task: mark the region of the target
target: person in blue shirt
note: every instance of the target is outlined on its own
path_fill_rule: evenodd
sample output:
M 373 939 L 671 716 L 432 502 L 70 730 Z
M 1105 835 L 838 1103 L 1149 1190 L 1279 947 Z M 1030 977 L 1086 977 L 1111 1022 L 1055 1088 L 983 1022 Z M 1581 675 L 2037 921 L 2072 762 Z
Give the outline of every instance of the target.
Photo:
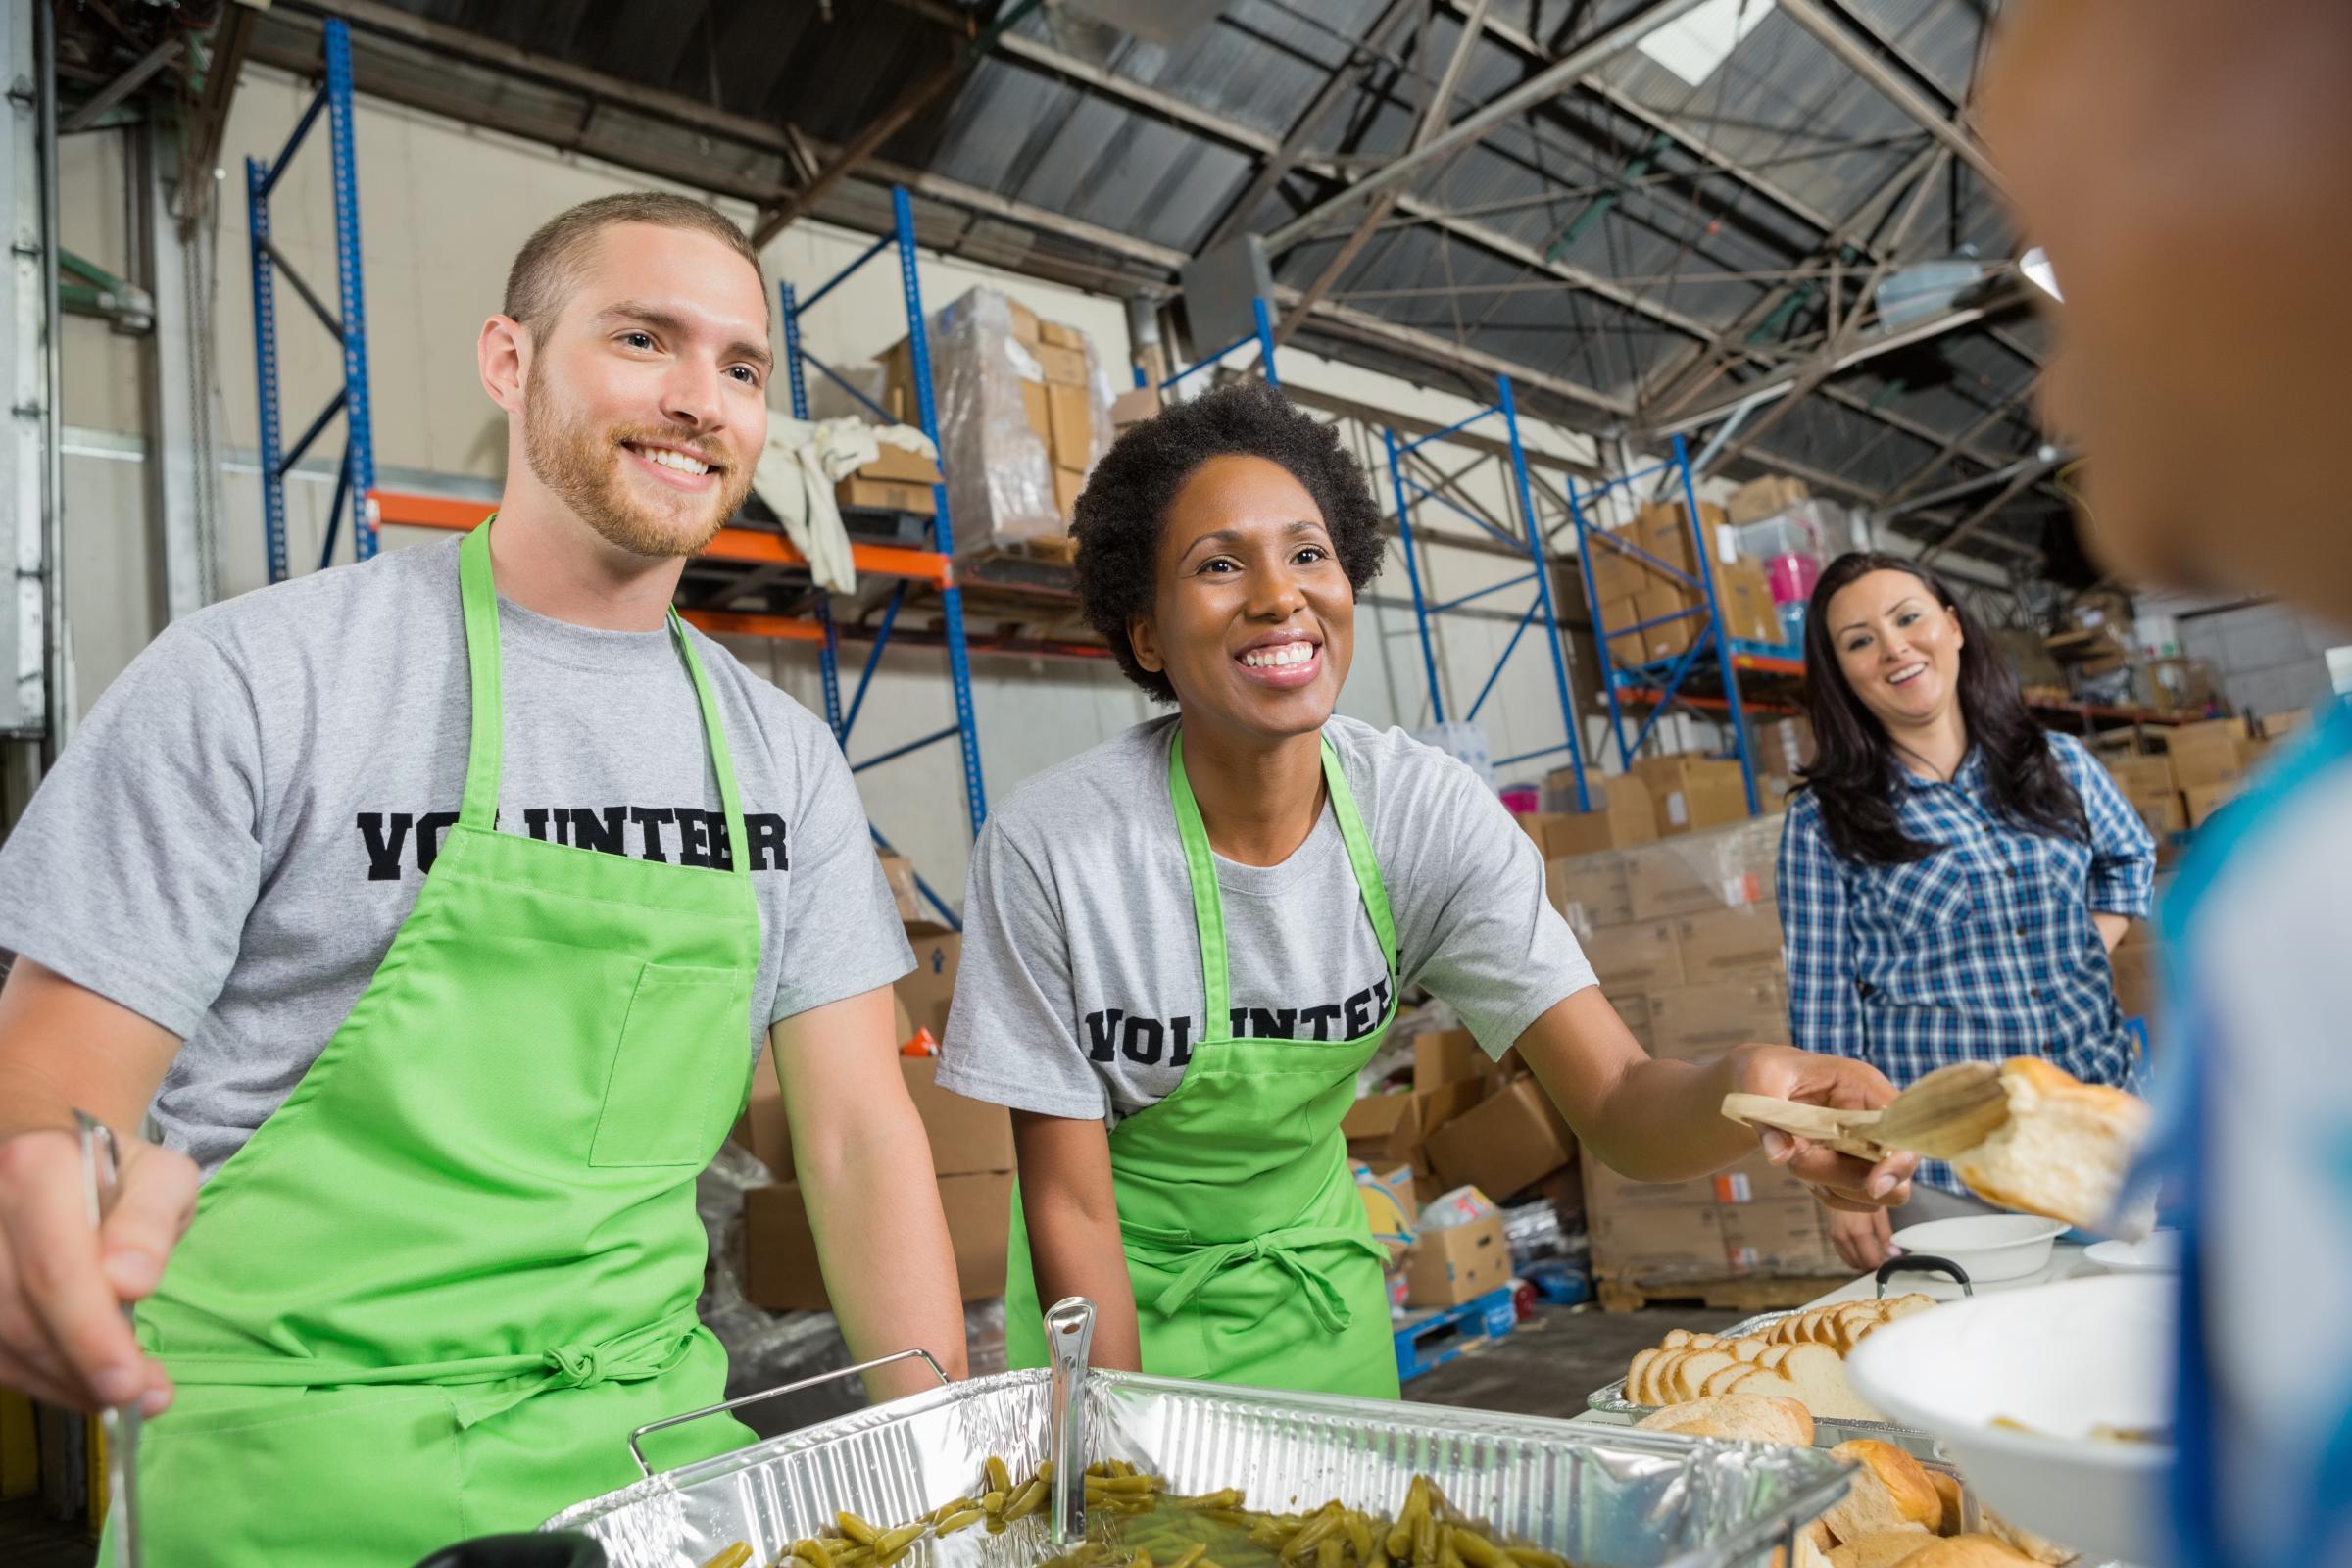
M 2074 737 L 2043 731 L 2027 710 L 2004 658 L 1933 570 L 1897 557 L 1852 552 L 1830 564 L 1809 603 L 1803 641 L 1816 754 L 1787 813 L 1777 871 L 1793 1040 L 1807 1050 L 1864 1059 L 1901 1088 L 1950 1063 L 2042 1054 L 2082 1081 L 2123 1086 L 2135 1064 L 2107 956 L 2132 920 L 2150 911 L 2154 841 L 2109 776 Z M 1849 1265 L 1871 1270 L 1890 1255 L 1892 1223 L 1884 1210 L 1831 1213 L 1833 1237 Z M 1940 1162 L 1921 1162 L 1906 1221 L 1990 1211 Z
M 2049 306 L 2057 354 L 2041 383 L 2046 424 L 2084 453 L 2085 535 L 2101 562 L 2127 581 L 2290 604 L 2318 624 L 2352 629 L 2352 546 L 2340 454 L 2352 416 L 2352 294 L 2344 282 L 2352 229 L 2352 5 L 2333 0 L 2034 0 L 2003 8 L 2004 37 L 1978 99 L 1981 123 L 2019 220 L 2020 243 L 2044 248 L 2059 301 Z M 2202 826 L 2173 876 L 2156 922 L 2165 965 L 2166 1043 L 2153 1071 L 2154 1154 L 2183 1235 L 2177 1359 L 2171 1563 L 2186 1568 L 2339 1568 L 2352 1563 L 2352 707 L 2332 697 L 2239 800 Z

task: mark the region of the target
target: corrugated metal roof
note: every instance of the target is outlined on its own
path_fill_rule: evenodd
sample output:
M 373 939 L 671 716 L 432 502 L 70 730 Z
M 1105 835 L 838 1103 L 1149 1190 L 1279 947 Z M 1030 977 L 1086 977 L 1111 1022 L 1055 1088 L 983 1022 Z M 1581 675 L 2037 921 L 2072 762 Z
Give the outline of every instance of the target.
M 1331 296 L 1350 309 L 1637 405 L 1676 382 L 1712 333 L 1759 354 L 1824 331 L 1828 222 L 1872 215 L 1856 233 L 1865 248 L 1884 243 L 1894 210 L 1886 189 L 1932 142 L 1924 128 L 1776 10 L 1695 86 L 1635 49 L 1598 68 L 1599 92 L 1573 87 L 1407 181 L 1408 203 L 1352 262 Z M 954 90 L 890 138 L 882 155 L 982 193 L 1190 255 L 1216 232 L 1272 147 L 1297 136 L 1301 169 L 1245 216 L 1250 226 L 1270 231 L 1334 191 L 1329 164 L 1345 178 L 1407 147 L 1428 87 L 1460 42 L 1462 0 L 1435 0 L 1428 39 L 1419 36 L 1422 0 L 1228 0 L 1217 21 L 1167 48 L 1059 5 L 1037 9 Z M 581 4 L 574 0 L 393 0 L 407 13 L 840 144 L 953 55 L 992 7 L 959 0 L 712 0 Z M 2042 328 L 2015 314 L 2000 324 L 2024 355 L 1973 329 L 1942 338 L 1927 354 L 1872 360 L 1837 379 L 1862 410 L 1814 394 L 1758 439 L 1754 452 L 1891 489 L 2031 382 Z M 1967 101 L 1981 47 L 1985 0 L 1827 0 L 1881 58 L 1947 104 Z M 1648 0 L 1491 0 L 1488 32 L 1471 45 L 1447 118 L 1454 121 L 1525 81 L 1547 58 L 1639 10 Z M 1939 172 L 1905 246 L 1906 258 L 2007 257 L 2015 240 L 1985 182 L 1962 166 Z M 930 227 L 974 250 L 1085 255 L 1084 241 L 939 207 Z M 2038 439 L 2026 416 L 1991 421 L 1946 466 L 1943 483 L 1988 470 Z M 1278 280 L 1302 290 L 1314 281 L 1362 213 L 1358 206 L 1275 260 Z M 711 150 L 737 183 L 762 189 L 783 176 L 772 161 Z M 1320 124 L 1300 119 L 1335 76 L 1348 83 Z M 1781 361 L 1764 361 L 1697 397 L 1701 409 Z M 1412 8 L 1377 52 L 1364 45 L 1396 3 Z M 519 114 L 559 115 L 518 87 Z M 1870 262 L 1848 256 L 1849 293 Z

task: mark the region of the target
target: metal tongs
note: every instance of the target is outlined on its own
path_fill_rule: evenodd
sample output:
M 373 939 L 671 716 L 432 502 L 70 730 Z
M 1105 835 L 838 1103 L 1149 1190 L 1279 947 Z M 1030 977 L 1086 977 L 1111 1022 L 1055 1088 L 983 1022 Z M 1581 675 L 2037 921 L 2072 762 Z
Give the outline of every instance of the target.
M 140 1561 L 137 1523 L 135 1452 L 142 1424 L 141 1394 L 120 1409 L 108 1408 L 100 1413 L 109 1468 L 109 1494 L 114 1503 L 115 1548 L 113 1556 L 116 1568 L 136 1568 Z M 87 1114 L 76 1110 L 88 1217 L 96 1231 L 118 1193 L 118 1145 L 111 1128 Z M 133 1321 L 133 1308 L 126 1302 L 122 1309 L 126 1322 Z
M 1045 1326 L 1051 1378 L 1049 1399 L 1049 1454 L 1054 1467 L 1051 1488 L 1051 1530 L 1056 1546 L 1085 1538 L 1085 1442 L 1083 1391 L 1088 1368 L 1096 1310 L 1090 1299 L 1070 1296 L 1057 1303 L 1046 1313 Z

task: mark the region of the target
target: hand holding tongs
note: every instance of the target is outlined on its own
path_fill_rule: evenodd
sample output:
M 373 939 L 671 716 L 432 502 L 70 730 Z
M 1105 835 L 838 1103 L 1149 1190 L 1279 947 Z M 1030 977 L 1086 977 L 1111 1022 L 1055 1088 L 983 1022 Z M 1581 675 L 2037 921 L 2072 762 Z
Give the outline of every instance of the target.
M 109 1494 L 115 1509 L 115 1568 L 136 1568 L 140 1561 L 135 1486 L 135 1451 L 141 1426 L 141 1394 L 121 1408 L 106 1408 L 101 1414 L 109 1470 Z M 94 1231 L 99 1228 L 118 1192 L 118 1146 L 111 1128 L 85 1113 L 76 1110 L 88 1214 Z M 126 1321 L 132 1321 L 133 1308 L 126 1302 L 122 1309 Z

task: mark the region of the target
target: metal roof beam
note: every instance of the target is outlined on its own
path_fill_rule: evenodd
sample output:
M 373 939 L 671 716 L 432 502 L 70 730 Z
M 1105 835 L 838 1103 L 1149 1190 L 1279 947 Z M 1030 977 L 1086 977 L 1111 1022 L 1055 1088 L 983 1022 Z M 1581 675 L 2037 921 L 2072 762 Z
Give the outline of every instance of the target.
M 2012 415 L 2038 379 L 2037 375 L 2018 394 L 1997 402 L 1979 418 L 1944 442 L 1935 456 L 1915 469 L 1887 494 L 1886 505 L 1892 507 L 1912 495 L 1925 481 L 1947 464 L 1953 457 Z
M 1704 0 L 1654 0 L 1520 84 L 1485 104 L 1419 148 L 1386 164 L 1286 224 L 1267 237 L 1268 250 L 1278 252 L 1312 234 L 1326 220 L 1359 201 L 1403 183 L 1423 164 L 1477 142 L 1495 126 L 1562 90 L 1569 83 L 1627 49 L 1657 28 L 1694 8 Z
M 1779 10 L 1821 42 L 1833 55 L 1939 140 L 1997 190 L 2006 190 L 1996 167 L 1977 139 L 1902 75 L 1886 66 L 1871 49 L 1879 40 L 1858 38 L 1841 14 L 1834 16 L 1817 0 L 1779 0 Z

